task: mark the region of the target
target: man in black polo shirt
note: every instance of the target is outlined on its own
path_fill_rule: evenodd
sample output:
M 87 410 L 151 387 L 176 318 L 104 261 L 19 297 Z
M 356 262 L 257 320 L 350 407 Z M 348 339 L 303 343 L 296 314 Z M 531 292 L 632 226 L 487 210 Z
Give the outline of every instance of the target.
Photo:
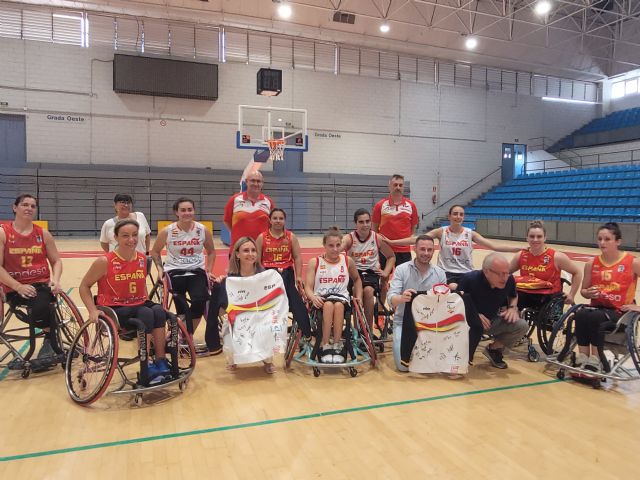
M 509 262 L 504 256 L 498 253 L 492 253 L 485 258 L 481 270 L 472 271 L 464 275 L 458 283 L 457 290 L 463 294 L 467 321 L 470 327 L 469 336 L 469 358 L 471 362 L 483 332 L 493 337 L 494 341 L 488 345 L 483 353 L 490 361 L 494 367 L 504 369 L 508 366 L 503 359 L 503 351 L 505 347 L 510 348 L 525 335 L 528 327 L 527 322 L 520 317 L 517 305 L 517 295 L 514 278 L 509 272 Z

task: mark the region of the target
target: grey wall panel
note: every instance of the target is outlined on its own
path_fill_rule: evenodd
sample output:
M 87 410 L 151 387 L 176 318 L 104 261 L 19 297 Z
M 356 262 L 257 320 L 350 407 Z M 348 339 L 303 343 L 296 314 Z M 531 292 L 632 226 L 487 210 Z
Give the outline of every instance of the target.
M 68 165 L 42 164 L 40 168 L 0 169 L 0 181 L 3 218 L 12 217 L 10 206 L 18 192 L 32 192 L 41 198 L 40 217 L 49 221 L 51 231 L 56 234 L 93 235 L 99 233 L 102 223 L 114 215 L 113 198 L 116 193 L 128 193 L 134 196 L 134 209 L 144 213 L 155 232 L 158 220 L 174 220 L 172 205 L 177 198 L 185 195 L 195 201 L 198 219 L 214 221 L 214 231 L 220 230 L 225 205 L 231 195 L 239 191 L 240 172 L 187 169 L 177 172 L 171 169 L 104 166 L 80 166 L 71 170 Z M 265 193 L 273 198 L 276 204 L 287 211 L 289 228 L 304 233 L 321 233 L 334 223 L 345 230 L 353 227 L 353 212 L 359 208 L 371 209 L 376 202 L 388 195 L 388 176 L 328 174 L 305 174 L 300 177 L 282 177 L 265 171 Z M 411 192 L 407 184 L 407 196 Z

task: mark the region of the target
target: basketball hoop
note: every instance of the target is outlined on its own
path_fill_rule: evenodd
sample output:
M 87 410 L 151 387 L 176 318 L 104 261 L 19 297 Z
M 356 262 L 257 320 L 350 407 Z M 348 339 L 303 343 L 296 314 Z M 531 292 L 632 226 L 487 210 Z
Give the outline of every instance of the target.
M 270 139 L 265 141 L 267 142 L 269 149 L 269 160 L 274 161 L 282 161 L 284 158 L 284 149 L 287 142 L 283 139 Z

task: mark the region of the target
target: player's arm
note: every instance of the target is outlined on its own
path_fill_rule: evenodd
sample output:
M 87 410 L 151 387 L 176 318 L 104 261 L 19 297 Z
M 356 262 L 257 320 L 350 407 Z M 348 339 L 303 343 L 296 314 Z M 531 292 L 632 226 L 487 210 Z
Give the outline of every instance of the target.
M 307 265 L 307 269 L 304 288 L 308 299 L 310 299 L 313 304 L 315 308 L 322 308 L 324 303 L 324 299 L 316 295 L 313 289 L 315 282 L 315 277 L 317 265 L 317 258 L 312 258 Z
M 363 294 L 363 288 L 361 279 L 356 267 L 355 262 L 352 257 L 347 257 L 349 275 L 353 283 L 353 294 L 356 298 L 362 302 Z
M 262 257 L 263 239 L 263 235 L 261 232 L 256 239 L 257 260 L 258 264 L 262 264 Z
M 206 266 L 209 277 L 213 280 L 214 278 L 214 269 L 216 258 L 216 253 L 214 241 L 212 232 L 209 229 L 205 228 L 205 238 L 204 247 L 206 251 Z
M 640 276 L 640 257 L 636 257 L 633 262 L 632 265 L 632 269 L 633 273 L 637 276 Z M 640 305 L 637 305 L 634 303 L 630 304 L 624 305 L 621 308 L 622 311 L 640 311 Z
M 485 238 L 480 234 L 474 231 L 472 234 L 472 241 L 477 244 L 481 245 L 491 250 L 499 252 L 509 252 L 513 253 L 518 252 L 522 249 L 518 246 L 511 246 L 497 242 L 494 242 Z
M 4 229 L 0 227 L 0 284 L 5 285 L 15 291 L 22 296 L 34 296 L 36 292 L 34 286 L 23 284 L 14 279 L 4 267 L 4 249 L 6 242 L 6 235 Z
M 586 299 L 591 299 L 595 298 L 599 296 L 599 292 L 596 287 L 592 286 L 592 282 L 591 271 L 593 263 L 593 258 L 585 263 L 583 279 L 580 294 Z
M 566 298 L 566 303 L 575 304 L 575 295 L 577 294 L 583 279 L 583 271 L 575 263 L 571 261 L 567 255 L 561 252 L 556 252 L 554 258 L 554 262 L 561 271 L 565 271 L 572 275 L 570 291 Z
M 292 250 L 292 254 L 294 261 L 294 271 L 295 275 L 296 283 L 299 289 L 304 289 L 304 282 L 302 276 L 302 258 L 300 246 L 299 241 L 296 235 L 292 233 L 291 236 Z
M 51 266 L 51 277 L 49 285 L 53 294 L 56 294 L 61 292 L 60 280 L 63 268 L 62 264 L 62 260 L 56 246 L 54 239 L 49 231 L 43 230 L 43 238 L 47 252 L 47 258 Z
M 161 252 L 165 248 L 168 236 L 169 227 L 164 227 L 158 235 L 150 252 L 152 258 L 155 264 L 157 269 L 160 276 L 163 274 L 163 270 Z
M 380 253 L 385 256 L 386 260 L 386 264 L 384 269 L 379 273 L 382 278 L 388 278 L 392 271 L 395 265 L 396 260 L 395 255 L 392 249 L 387 242 L 379 238 L 378 240 L 379 244 Z
M 230 233 L 232 229 L 233 208 L 235 196 L 234 194 L 228 201 L 225 207 L 224 211 L 223 222 L 227 228 Z
M 519 262 L 520 256 L 521 255 L 514 255 L 510 261 L 509 266 L 509 272 L 513 274 L 513 273 L 517 272 L 520 268 Z
M 108 254 L 110 245 L 107 233 L 107 223 L 110 221 L 108 220 L 103 223 L 102 229 L 101 227 L 100 242 L 101 247 L 106 253 L 107 251 Z
M 341 251 L 346 252 L 352 247 L 353 241 L 352 236 L 349 234 L 343 236 L 341 243 Z
M 90 321 L 97 321 L 99 313 L 94 301 L 91 291 L 91 287 L 107 274 L 107 257 L 100 257 L 95 260 L 81 281 L 79 288 L 80 297 L 88 311 Z

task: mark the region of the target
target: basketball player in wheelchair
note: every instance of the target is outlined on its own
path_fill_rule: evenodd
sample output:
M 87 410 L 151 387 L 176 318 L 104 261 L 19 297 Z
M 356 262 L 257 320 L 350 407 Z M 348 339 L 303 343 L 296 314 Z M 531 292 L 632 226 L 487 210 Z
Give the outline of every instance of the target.
M 21 370 L 24 379 L 32 372 L 44 371 L 64 362 L 64 346 L 69 344 L 82 320 L 75 306 L 61 290 L 60 279 L 62 272 L 62 262 L 51 234 L 33 222 L 37 212 L 37 200 L 33 195 L 26 194 L 18 196 L 13 205 L 14 221 L 0 226 L 0 286 L 3 293 L 0 303 L 1 320 L 0 327 L 0 365 L 13 370 Z M 25 353 L 12 344 L 28 340 L 29 350 Z M 45 338 L 35 359 L 32 359 L 39 336 Z M 12 322 L 13 317 L 28 326 L 18 326 Z M 8 308 L 4 311 L 5 301 Z

